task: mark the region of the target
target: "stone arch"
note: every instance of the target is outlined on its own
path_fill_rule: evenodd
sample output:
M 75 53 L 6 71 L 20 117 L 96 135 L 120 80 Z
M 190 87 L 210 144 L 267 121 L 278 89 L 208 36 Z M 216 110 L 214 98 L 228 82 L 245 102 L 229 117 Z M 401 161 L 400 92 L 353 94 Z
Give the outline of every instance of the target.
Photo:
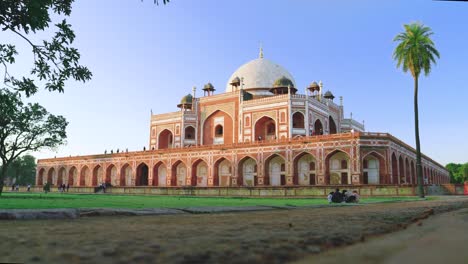
M 391 179 L 385 175 L 386 170 L 385 161 L 384 157 L 380 154 L 374 151 L 372 151 L 364 156 L 361 163 L 362 165 L 363 177 L 362 184 L 383 184 L 390 183 Z
M 273 154 L 266 158 L 264 164 L 265 164 L 264 171 L 264 185 L 279 186 L 287 185 L 286 184 L 286 172 L 285 161 L 284 157 L 278 154 Z
M 202 145 L 223 144 L 228 144 L 233 143 L 233 121 L 230 115 L 225 112 L 221 110 L 217 110 L 212 113 L 204 120 L 203 125 L 203 131 L 202 140 L 203 138 Z M 220 126 L 222 127 L 222 135 L 216 135 L 216 128 Z
M 392 177 L 392 184 L 397 184 L 399 183 L 398 178 L 398 162 L 395 153 L 392 153 L 391 158 Z
M 109 184 L 111 184 L 111 186 L 119 186 L 120 184 L 120 180 L 118 176 L 118 172 L 117 167 L 113 164 L 109 164 L 106 169 L 105 182 Z
M 346 152 L 337 149 L 326 156 L 325 161 L 325 183 L 334 185 L 341 184 L 351 184 L 350 165 L 350 160 L 349 156 Z
M 67 184 L 67 180 L 68 180 L 66 176 L 66 171 L 65 167 L 60 167 L 58 171 L 57 185 L 61 186 L 63 184 Z
M 49 168 L 47 176 L 47 182 L 52 185 L 56 185 L 57 183 L 57 175 L 56 171 L 54 167 L 50 167 L 52 168 Z
M 213 186 L 229 186 L 231 185 L 231 181 L 232 171 L 233 169 L 230 161 L 223 157 L 219 159 L 214 163 L 213 184 Z
M 167 184 L 167 167 L 165 163 L 161 161 L 158 161 L 153 167 L 153 186 L 166 186 Z
M 135 186 L 148 186 L 149 184 L 149 169 L 148 165 L 144 162 L 141 162 L 137 167 L 136 171 Z
M 416 171 L 415 164 L 413 160 L 411 160 L 411 174 L 413 178 L 412 177 L 413 181 L 413 184 L 416 185 L 417 185 L 417 180 Z
M 335 122 L 332 116 L 329 116 L 329 134 L 336 134 L 337 132 L 337 127 Z
M 187 168 L 187 167 L 183 161 L 179 160 L 172 165 L 171 172 L 171 186 L 186 186 Z
M 317 163 L 315 157 L 311 153 L 303 152 L 299 154 L 294 158 L 294 164 L 293 185 L 316 185 L 316 173 Z
M 254 126 L 254 130 L 255 140 L 261 141 L 264 140 L 272 140 L 277 138 L 276 133 L 277 130 L 276 125 L 276 121 L 272 118 L 267 116 L 263 116 L 256 121 Z
M 38 177 L 37 181 L 37 185 L 41 186 L 44 185 L 44 180 L 45 174 L 44 176 L 45 168 L 40 168 L 38 172 L 38 176 L 36 177 Z
M 434 168 L 431 168 L 431 177 L 429 181 L 429 184 L 434 184 Z
M 132 180 L 133 174 L 132 167 L 127 163 L 126 163 L 121 167 L 120 172 L 120 186 L 132 186 Z
M 423 183 L 424 185 L 427 184 L 427 169 L 424 165 L 423 167 Z
M 165 129 L 159 133 L 158 138 L 158 149 L 164 149 L 171 148 L 173 147 L 174 135 L 172 131 L 168 129 Z
M 299 112 L 295 112 L 292 117 L 292 127 L 295 128 L 300 129 L 304 129 L 305 127 L 305 121 L 304 115 L 303 113 L 298 111 Z
M 317 119 L 314 123 L 314 126 L 313 135 L 323 135 L 324 131 L 323 130 L 323 125 L 321 121 L 319 120 L 321 119 Z
M 193 186 L 206 187 L 208 186 L 208 168 L 209 170 L 208 163 L 203 159 L 197 159 L 192 165 L 191 185 Z
M 68 172 L 68 184 L 71 185 L 80 185 L 78 171 L 76 167 L 77 166 L 71 166 Z
M 79 186 L 89 186 L 91 185 L 91 181 L 89 169 L 87 165 L 84 165 L 81 169 L 80 173 Z
M 245 156 L 239 161 L 238 166 L 238 173 L 237 184 L 240 186 L 247 186 L 252 187 L 258 184 L 257 175 L 257 160 L 249 156 Z
M 411 184 L 412 175 L 411 174 L 410 168 L 409 161 L 407 157 L 405 157 L 405 170 L 406 182 L 407 184 Z
M 99 164 L 93 168 L 92 181 L 92 186 L 97 186 L 102 183 L 105 182 L 104 171 L 101 165 Z
M 195 138 L 195 128 L 193 126 L 189 125 L 190 126 L 186 126 L 185 129 L 184 133 L 185 139 L 190 140 L 194 140 Z
M 399 183 L 401 184 L 405 184 L 406 182 L 406 178 L 404 166 L 404 161 L 402 157 L 402 155 L 400 155 L 398 159 L 399 179 Z

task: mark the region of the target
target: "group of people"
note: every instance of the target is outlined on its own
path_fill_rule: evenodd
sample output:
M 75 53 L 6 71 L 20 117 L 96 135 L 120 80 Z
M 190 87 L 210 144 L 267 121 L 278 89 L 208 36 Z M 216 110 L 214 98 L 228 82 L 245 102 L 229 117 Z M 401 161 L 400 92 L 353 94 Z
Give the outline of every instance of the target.
M 66 191 L 67 193 L 70 187 L 70 185 L 68 184 L 64 185 L 66 184 L 60 184 L 62 185 L 58 185 L 58 191 L 60 192 L 64 192 Z
M 101 190 L 102 190 L 104 194 L 106 191 L 107 186 L 108 184 L 104 182 L 102 182 L 96 189 L 95 187 L 95 192 L 97 192 Z
M 20 185 L 18 184 L 15 185 L 14 183 L 11 187 L 11 191 L 15 191 L 18 192 L 19 190 Z M 27 192 L 30 192 L 31 188 L 31 184 L 28 184 L 27 187 Z
M 346 190 L 342 190 L 341 193 L 338 187 L 334 192 L 330 192 L 327 198 L 329 203 L 358 203 L 360 198 L 359 195 L 355 189 L 351 192 L 350 192 Z

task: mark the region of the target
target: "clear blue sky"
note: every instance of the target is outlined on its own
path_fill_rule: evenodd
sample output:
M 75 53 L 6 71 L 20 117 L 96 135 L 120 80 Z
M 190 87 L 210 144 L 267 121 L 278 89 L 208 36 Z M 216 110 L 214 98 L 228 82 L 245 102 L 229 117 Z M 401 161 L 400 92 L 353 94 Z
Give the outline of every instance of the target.
M 139 150 L 148 145 L 150 111 L 161 113 L 177 110 L 176 106 L 182 96 L 190 92 L 193 85 L 200 89 L 208 81 L 213 83 L 218 92 L 223 92 L 228 78 L 239 66 L 258 56 L 259 43 L 263 44 L 265 57 L 282 65 L 293 75 L 301 93 L 307 84 L 315 80 L 323 80 L 325 89 L 329 89 L 337 96 L 344 96 L 345 116 L 353 112 L 353 118 L 365 121 L 367 131 L 390 133 L 414 147 L 413 94 L 413 80 L 409 74 L 404 74 L 396 67 L 391 55 L 396 44 L 391 39 L 403 30 L 403 23 L 419 21 L 431 27 L 435 33 L 433 39 L 442 56 L 429 77 L 420 79 L 420 133 L 423 152 L 441 163 L 468 161 L 468 29 L 468 3 L 442 2 L 427 0 L 390 0 L 386 1 L 364 0 L 299 0 L 295 1 L 277 0 L 236 0 L 230 1 L 208 0 L 174 0 L 168 5 L 154 5 L 152 0 L 139 1 L 77 0 L 70 19 L 77 36 L 75 45 L 81 52 L 82 62 L 93 71 L 93 80 L 86 84 L 69 82 L 64 94 L 41 92 L 34 99 L 40 102 L 52 113 L 64 115 L 70 123 L 68 129 L 68 144 L 55 151 L 33 153 L 39 158 L 100 153 L 112 149 Z M 24 56 L 16 65 L 18 71 L 30 68 L 31 57 Z M 15 36 L 2 33 L 1 42 L 18 40 Z

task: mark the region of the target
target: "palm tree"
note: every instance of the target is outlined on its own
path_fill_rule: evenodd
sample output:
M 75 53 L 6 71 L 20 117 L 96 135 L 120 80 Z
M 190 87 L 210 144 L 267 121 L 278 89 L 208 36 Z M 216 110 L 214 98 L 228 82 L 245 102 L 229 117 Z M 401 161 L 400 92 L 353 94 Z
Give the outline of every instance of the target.
M 427 77 L 431 70 L 431 64 L 436 62 L 436 57 L 439 58 L 439 53 L 435 48 L 434 42 L 432 41 L 430 37 L 433 33 L 430 28 L 420 23 L 413 23 L 404 25 L 405 31 L 397 35 L 393 40 L 399 42 L 394 52 L 393 57 L 397 64 L 397 68 L 402 68 L 403 72 L 410 72 L 414 79 L 414 105 L 415 127 L 416 151 L 417 160 L 416 161 L 417 178 L 419 197 L 424 198 L 423 179 L 421 161 L 421 157 L 419 133 L 418 104 L 418 79 L 422 70 Z

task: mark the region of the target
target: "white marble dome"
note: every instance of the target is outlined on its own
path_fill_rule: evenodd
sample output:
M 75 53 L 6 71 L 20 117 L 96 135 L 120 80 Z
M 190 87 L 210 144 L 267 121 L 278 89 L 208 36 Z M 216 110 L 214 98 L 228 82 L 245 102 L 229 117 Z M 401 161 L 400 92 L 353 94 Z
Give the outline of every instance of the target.
M 289 79 L 293 82 L 294 86 L 296 86 L 295 80 L 292 76 L 286 69 L 279 65 L 267 59 L 262 58 L 258 58 L 251 61 L 243 65 L 236 70 L 231 76 L 228 80 L 226 87 L 226 92 L 232 92 L 234 87 L 230 84 L 232 80 L 236 77 L 243 78 L 243 82 L 244 84 L 243 88 L 253 94 L 271 94 L 268 90 L 273 87 L 273 83 L 278 79 L 284 76 Z

